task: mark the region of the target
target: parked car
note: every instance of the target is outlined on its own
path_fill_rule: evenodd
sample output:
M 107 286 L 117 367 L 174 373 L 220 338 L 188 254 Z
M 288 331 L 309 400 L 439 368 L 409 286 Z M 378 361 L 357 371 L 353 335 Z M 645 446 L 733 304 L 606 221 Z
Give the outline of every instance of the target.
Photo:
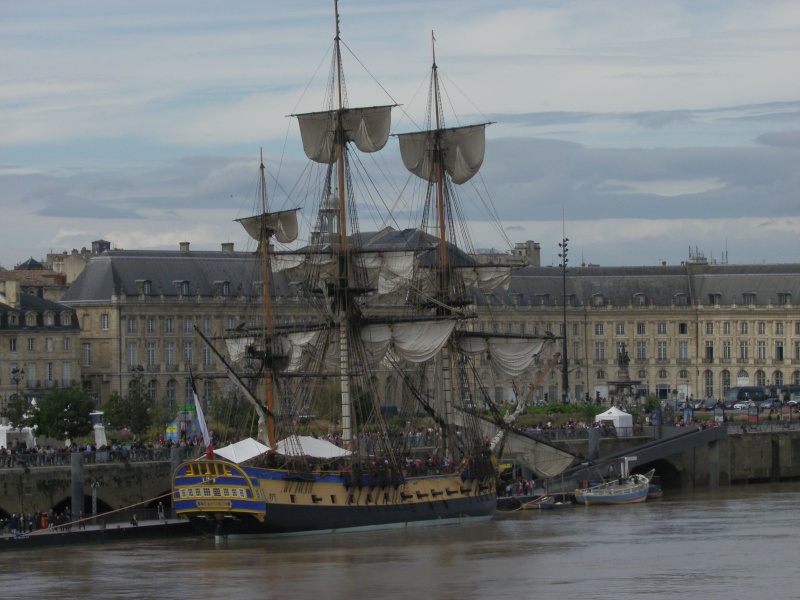
M 751 403 L 751 401 L 738 401 L 731 406 L 735 410 L 744 410 L 748 409 L 748 408 Z
M 761 411 L 778 410 L 781 408 L 781 401 L 777 398 L 768 398 L 760 404 Z

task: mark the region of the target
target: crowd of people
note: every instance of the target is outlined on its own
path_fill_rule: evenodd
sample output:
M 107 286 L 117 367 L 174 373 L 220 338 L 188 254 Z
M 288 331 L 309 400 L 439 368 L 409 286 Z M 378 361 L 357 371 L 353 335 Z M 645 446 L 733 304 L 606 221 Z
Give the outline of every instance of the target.
M 85 528 L 82 511 L 75 519 L 69 507 L 60 513 L 52 509 L 48 511 L 38 511 L 34 513 L 22 514 L 13 513 L 9 518 L 0 517 L 0 534 L 10 534 L 14 535 L 32 533 L 37 530 L 61 528 L 71 531 L 74 521 L 77 528 Z

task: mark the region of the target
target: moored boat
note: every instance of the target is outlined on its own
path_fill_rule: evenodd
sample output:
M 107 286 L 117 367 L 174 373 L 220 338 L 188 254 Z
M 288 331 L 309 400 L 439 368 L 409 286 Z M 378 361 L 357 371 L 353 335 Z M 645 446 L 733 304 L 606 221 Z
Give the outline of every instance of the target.
M 650 487 L 650 482 L 654 474 L 654 469 L 645 474 L 628 474 L 628 459 L 626 458 L 623 463 L 619 477 L 590 487 L 576 489 L 574 493 L 576 502 L 587 505 L 596 504 L 616 505 L 621 504 L 628 504 L 644 502 L 647 498 Z

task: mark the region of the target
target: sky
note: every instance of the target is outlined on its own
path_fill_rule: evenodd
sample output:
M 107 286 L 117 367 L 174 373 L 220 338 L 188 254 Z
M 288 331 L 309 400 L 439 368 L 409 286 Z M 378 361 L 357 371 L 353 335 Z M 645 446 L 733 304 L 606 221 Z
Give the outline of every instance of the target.
M 542 265 L 560 264 L 558 242 L 569 237 L 570 263 L 624 266 L 679 264 L 696 251 L 712 261 L 740 264 L 800 262 L 800 3 L 795 0 L 650 0 L 630 1 L 341 0 L 339 5 L 348 97 L 353 107 L 397 103 L 392 133 L 414 131 L 423 118 L 434 31 L 436 58 L 453 124 L 490 121 L 478 204 L 467 209 L 477 247 L 504 250 L 528 239 L 540 243 Z M 309 204 L 293 196 L 305 164 L 293 114 L 321 109 L 334 31 L 333 0 L 206 1 L 4 0 L 0 3 L 0 267 L 105 240 L 124 249 L 174 249 L 187 240 L 193 249 L 217 249 L 227 241 L 244 250 L 245 235 L 234 219 L 249 215 L 261 151 L 269 172 L 271 202 Z M 395 142 L 389 141 L 386 160 L 400 164 Z M 489 226 L 488 213 L 496 215 L 500 226 Z

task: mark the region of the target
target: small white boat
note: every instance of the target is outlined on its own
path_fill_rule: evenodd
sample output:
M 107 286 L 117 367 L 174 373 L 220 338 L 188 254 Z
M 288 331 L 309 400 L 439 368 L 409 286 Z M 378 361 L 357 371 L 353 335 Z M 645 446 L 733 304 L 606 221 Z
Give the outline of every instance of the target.
M 650 482 L 654 474 L 654 469 L 646 474 L 628 474 L 628 460 L 626 459 L 622 466 L 622 472 L 618 479 L 608 481 L 592 487 L 576 489 L 574 494 L 577 502 L 587 505 L 594 504 L 605 504 L 609 505 L 639 503 L 646 500 L 650 486 Z

